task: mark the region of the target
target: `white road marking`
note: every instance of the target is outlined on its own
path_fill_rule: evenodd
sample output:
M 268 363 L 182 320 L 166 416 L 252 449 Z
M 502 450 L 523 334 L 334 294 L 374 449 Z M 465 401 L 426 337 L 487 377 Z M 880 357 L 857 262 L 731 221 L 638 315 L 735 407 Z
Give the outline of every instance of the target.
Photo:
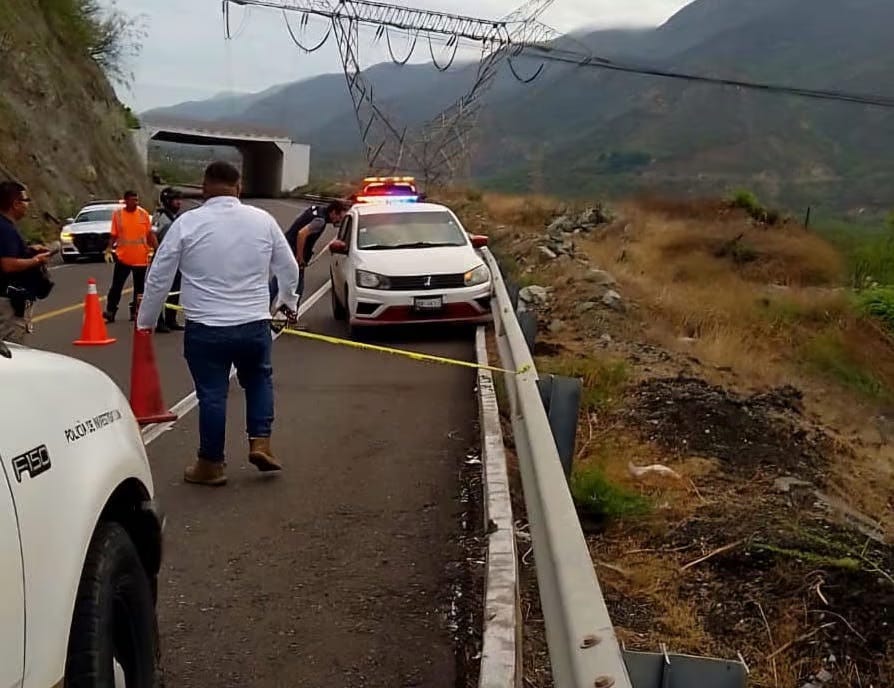
M 193 410 L 198 404 L 196 392 L 194 391 L 169 408 L 171 412 L 177 415 L 179 420 Z M 144 444 L 147 446 L 163 434 L 173 428 L 177 421 L 167 423 L 157 424 L 146 427 L 142 432 Z M 299 317 L 313 308 L 331 289 L 331 282 L 328 280 L 298 308 Z M 235 377 L 236 371 L 234 367 L 229 374 L 231 380 Z M 277 340 L 281 333 L 274 333 L 273 340 Z

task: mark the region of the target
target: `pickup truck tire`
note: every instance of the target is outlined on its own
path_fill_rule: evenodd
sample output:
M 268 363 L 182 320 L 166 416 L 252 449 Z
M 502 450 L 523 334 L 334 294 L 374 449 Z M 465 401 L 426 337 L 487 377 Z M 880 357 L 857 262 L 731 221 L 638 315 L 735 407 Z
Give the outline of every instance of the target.
M 117 662 L 119 678 L 123 672 L 127 688 L 155 688 L 159 685 L 157 624 L 151 583 L 132 541 L 123 527 L 113 522 L 100 522 L 94 534 L 87 555 L 79 586 L 69 640 L 65 680 L 66 688 L 116 688 L 115 667 Z

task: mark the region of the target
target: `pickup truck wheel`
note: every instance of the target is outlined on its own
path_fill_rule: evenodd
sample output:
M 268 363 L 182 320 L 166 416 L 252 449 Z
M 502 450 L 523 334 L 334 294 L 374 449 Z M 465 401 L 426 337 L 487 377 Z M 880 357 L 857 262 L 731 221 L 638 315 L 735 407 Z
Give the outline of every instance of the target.
M 126 531 L 116 522 L 99 523 L 89 548 L 79 586 L 71 628 L 66 666 L 65 682 L 66 688 L 85 688 L 97 686 L 120 688 L 155 688 L 159 685 L 157 624 L 151 584 L 134 545 Z

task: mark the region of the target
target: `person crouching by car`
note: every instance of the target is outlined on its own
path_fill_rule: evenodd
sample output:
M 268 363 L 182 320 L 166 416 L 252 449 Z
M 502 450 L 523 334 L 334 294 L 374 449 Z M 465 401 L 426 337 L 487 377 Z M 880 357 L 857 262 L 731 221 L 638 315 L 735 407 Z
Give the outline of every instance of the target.
M 17 227 L 17 223 L 26 216 L 31 200 L 26 187 L 17 181 L 0 181 L 0 339 L 22 345 L 29 330 L 29 314 L 34 300 L 47 296 L 36 292 L 48 284 L 47 293 L 52 284 L 46 276 L 46 265 L 51 255 L 43 245 L 27 245 Z

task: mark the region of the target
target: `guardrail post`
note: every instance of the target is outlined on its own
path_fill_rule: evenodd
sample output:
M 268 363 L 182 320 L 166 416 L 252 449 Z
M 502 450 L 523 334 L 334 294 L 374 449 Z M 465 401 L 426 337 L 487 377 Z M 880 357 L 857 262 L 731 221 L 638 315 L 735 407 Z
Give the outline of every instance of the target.
M 566 478 L 570 479 L 572 473 L 575 450 L 582 389 L 582 381 L 578 378 L 550 375 L 542 375 L 538 380 L 539 389 Z
M 533 355 L 536 342 L 537 326 L 538 324 L 536 314 L 530 311 L 524 311 L 516 315 L 529 352 Z

